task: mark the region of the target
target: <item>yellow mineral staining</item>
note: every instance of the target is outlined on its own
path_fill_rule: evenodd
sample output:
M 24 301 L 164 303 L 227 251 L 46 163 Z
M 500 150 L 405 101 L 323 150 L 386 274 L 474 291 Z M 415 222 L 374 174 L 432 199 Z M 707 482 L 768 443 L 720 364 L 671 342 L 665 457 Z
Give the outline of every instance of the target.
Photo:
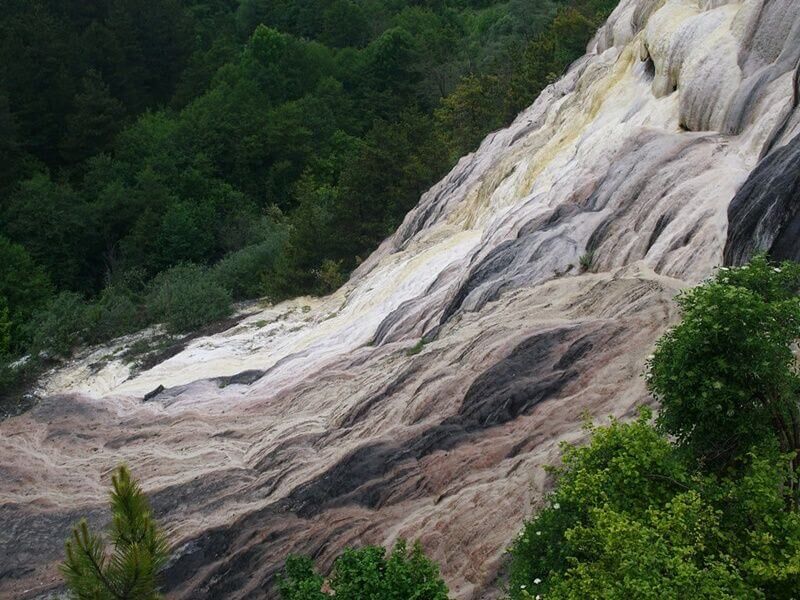
M 750 95 L 737 66 L 754 69 L 787 44 L 770 27 L 758 33 L 759 14 L 770 12 L 800 22 L 800 1 L 777 0 L 623 0 L 588 55 L 505 130 L 495 133 L 424 198 L 401 230 L 365 262 L 342 289 L 327 298 L 303 298 L 262 309 L 228 332 L 193 340 L 178 354 L 135 377 L 117 356 L 125 346 L 92 350 L 50 376 L 42 392 L 46 397 L 32 412 L 0 422 L 0 503 L 19 505 L 19 515 L 33 523 L 53 524 L 52 507 L 83 515 L 105 491 L 98 484 L 105 470 L 124 460 L 138 467 L 154 490 L 176 489 L 193 497 L 202 488 L 201 502 L 183 504 L 175 533 L 179 543 L 204 537 L 216 526 L 230 527 L 232 544 L 253 534 L 285 535 L 286 547 L 309 537 L 330 540 L 334 548 L 359 536 L 381 543 L 398 534 L 414 539 L 420 531 L 436 532 L 425 542 L 458 549 L 485 543 L 480 562 L 461 552 L 443 564 L 457 599 L 483 596 L 468 562 L 497 567 L 532 493 L 542 494 L 546 479 L 540 467 L 559 457 L 559 441 L 578 438 L 582 413 L 626 415 L 644 398 L 643 359 L 675 314 L 674 293 L 709 274 L 721 260 L 727 232 L 727 208 L 739 184 L 752 171 L 770 135 L 791 105 L 793 78 L 788 69 Z M 520 345 L 559 328 L 591 333 L 597 341 L 573 385 L 508 423 L 478 431 L 465 443 L 404 464 L 418 476 L 411 494 L 395 479 L 389 483 L 392 500 L 370 509 L 349 501 L 329 510 L 320 503 L 320 518 L 298 520 L 290 511 L 267 521 L 275 506 L 293 506 L 291 494 L 363 449 L 414 443 L 424 431 L 458 416 L 470 385 Z M 459 310 L 438 330 L 442 315 L 459 293 L 478 296 L 485 281 L 464 287 L 477 274 L 491 279 L 497 293 Z M 734 92 L 747 98 L 737 136 L 715 130 Z M 211 379 L 251 370 L 267 372 L 253 384 L 220 387 Z M 593 273 L 578 274 L 577 263 L 594 236 Z M 406 356 L 423 333 L 439 333 L 419 356 Z M 556 341 L 540 362 L 553 365 L 569 349 Z M 142 403 L 143 394 L 164 385 L 171 400 Z M 383 326 L 395 337 L 372 347 L 366 345 Z M 784 136 L 798 135 L 800 124 L 792 120 Z M 354 538 L 331 537 L 332 524 Z
M 684 135 L 679 128 L 703 130 L 720 126 L 727 104 L 742 81 L 737 64 L 741 39 L 750 35 L 758 13 L 755 1 L 623 0 L 593 47 L 594 54 L 544 92 L 535 105 L 523 113 L 509 129 L 491 135 L 474 155 L 461 161 L 450 179 L 460 183 L 422 202 L 437 202 L 423 228 L 399 248 L 389 244 L 375 255 L 341 291 L 326 299 L 293 301 L 265 309 L 249 321 L 267 326 L 244 327 L 189 344 L 185 351 L 133 379 L 127 367 L 114 360 L 95 372 L 88 365 L 98 360 L 93 356 L 53 375 L 46 391 L 75 390 L 93 394 L 146 392 L 157 385 L 177 385 L 207 377 L 228 375 L 250 368 L 268 368 L 290 355 L 302 356 L 295 373 L 365 344 L 387 316 L 409 300 L 424 302 L 428 287 L 447 272 L 453 286 L 466 275 L 475 256 L 487 256 L 498 243 L 515 238 L 520 229 L 533 218 L 586 197 L 614 164 L 614 155 L 644 131 L 659 131 L 663 136 Z M 721 143 L 715 151 L 718 169 L 706 179 L 730 184 L 686 183 L 709 195 L 707 209 L 701 205 L 693 215 L 716 214 L 701 231 L 707 245 L 724 236 L 724 207 L 733 186 L 755 162 L 763 140 L 785 105 L 789 76 L 775 81 L 775 91 L 755 122 L 735 143 Z M 691 248 L 669 249 L 693 224 L 672 219 L 667 237 L 649 248 L 646 260 L 675 274 L 695 259 L 692 274 L 705 268 Z M 575 231 L 564 231 L 561 253 L 567 256 L 582 249 L 601 216 L 587 216 Z M 623 263 L 645 247 L 640 240 L 624 238 L 604 246 L 615 252 L 614 260 L 598 255 L 598 264 Z M 662 198 L 674 198 L 673 210 L 690 205 L 678 186 Z M 634 236 L 638 227 L 619 222 L 618 226 Z M 643 188 L 643 194 L 656 194 L 655 186 Z M 308 312 L 300 311 L 298 301 L 311 307 Z M 655 211 L 647 226 L 667 207 Z M 647 60 L 653 60 L 655 75 L 648 69 Z M 434 301 L 446 302 L 444 293 Z

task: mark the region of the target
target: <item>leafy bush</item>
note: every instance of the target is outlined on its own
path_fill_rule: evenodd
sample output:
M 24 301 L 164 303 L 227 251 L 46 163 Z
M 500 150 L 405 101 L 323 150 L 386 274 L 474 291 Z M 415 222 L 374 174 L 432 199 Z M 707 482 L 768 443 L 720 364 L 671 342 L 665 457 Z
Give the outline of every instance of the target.
M 72 292 L 61 292 L 48 303 L 45 308 L 37 312 L 27 325 L 31 351 L 35 354 L 46 352 L 61 356 L 68 357 L 76 346 L 85 342 L 91 325 L 91 316 L 87 305 L 84 300 L 79 294 Z
M 212 272 L 214 279 L 237 300 L 259 297 L 265 295 L 264 284 L 265 274 L 273 267 L 277 254 L 282 250 L 278 241 L 269 240 L 256 245 L 250 246 L 228 255 L 213 267 Z
M 13 371 L 10 365 L 11 337 L 12 325 L 9 315 L 8 307 L 4 297 L 0 295 L 0 392 L 14 380 Z
M 157 234 L 156 243 L 160 265 L 170 266 L 183 261 L 200 263 L 204 263 L 210 258 L 210 254 L 214 248 L 214 231 L 210 224 L 214 222 L 215 216 L 213 206 L 207 202 L 179 202 L 169 206 L 161 220 L 160 229 Z
M 503 116 L 502 86 L 496 75 L 485 76 L 467 75 L 460 82 L 453 92 L 441 100 L 440 106 L 435 112 L 437 123 L 447 141 L 451 156 L 456 159 L 478 147 L 488 130 L 499 128 L 502 124 Z
M 511 548 L 510 599 L 530 600 L 538 595 L 549 600 L 577 600 L 590 597 L 617 600 L 632 598 L 648 600 L 695 598 L 766 598 L 791 600 L 800 582 L 796 562 L 800 557 L 800 514 L 786 510 L 784 482 L 789 461 L 774 446 L 764 445 L 748 457 L 741 476 L 725 478 L 699 473 L 683 460 L 683 454 L 649 423 L 651 414 L 646 410 L 635 423 L 590 428 L 592 439 L 586 447 L 565 446 L 563 466 L 556 470 L 556 486 L 544 509 L 526 524 Z
M 659 422 L 664 431 L 676 437 L 679 443 L 709 467 L 722 468 L 765 439 L 778 439 L 782 452 L 800 451 L 800 413 L 796 402 L 800 383 L 792 347 L 800 335 L 800 265 L 790 263 L 774 266 L 762 255 L 744 267 L 736 269 L 720 269 L 712 280 L 681 295 L 678 300 L 683 321 L 661 339 L 649 364 L 649 387 L 662 404 Z
M 185 262 L 159 274 L 153 281 L 146 302 L 148 314 L 152 320 L 164 323 L 169 332 L 183 332 L 198 328 L 204 325 L 227 316 L 231 309 L 231 295 L 203 267 Z
M 37 265 L 23 247 L 10 241 L 0 235 L 0 297 L 4 298 L 11 326 L 9 332 L 9 351 L 21 350 L 25 342 L 24 323 L 32 317 L 33 313 L 42 307 L 52 295 L 52 288 L 49 280 L 42 268 Z
M 96 227 L 92 225 L 93 217 L 89 204 L 66 183 L 57 183 L 45 173 L 38 173 L 29 179 L 19 182 L 15 190 L 4 202 L 6 207 L 0 220 L 4 231 L 11 239 L 25 247 L 26 252 L 39 264 L 45 268 L 51 280 L 61 289 L 81 289 L 90 287 L 92 278 L 86 269 L 90 254 L 96 249 Z
M 10 318 L 8 306 L 5 297 L 0 296 L 0 361 L 9 354 L 11 347 L 11 337 L 12 323 Z
M 367 547 L 360 549 L 347 549 L 335 562 L 331 576 L 325 586 L 323 577 L 314 572 L 312 561 L 303 557 L 289 557 L 282 577 L 279 582 L 279 590 L 283 600 L 324 600 L 333 596 L 338 600 L 362 600 L 368 598 L 387 600 L 447 600 L 448 590 L 439 574 L 438 568 L 424 553 L 418 543 L 409 551 L 401 539 L 387 557 L 385 549 L 378 547 Z
M 92 343 L 98 343 L 134 332 L 145 325 L 145 315 L 140 303 L 140 299 L 129 291 L 120 286 L 111 285 L 104 289 L 97 301 L 89 307 L 89 320 L 91 328 L 86 339 Z
M 721 528 L 719 512 L 693 490 L 677 495 L 663 507 L 654 507 L 638 518 L 604 508 L 593 509 L 588 524 L 577 524 L 568 533 L 571 544 L 588 549 L 584 556 L 562 576 L 556 576 L 547 597 L 557 599 L 603 598 L 609 600 L 654 600 L 691 598 L 707 600 L 757 598 L 762 594 L 744 581 L 728 555 L 714 555 L 725 533 Z
M 416 344 L 406 350 L 406 356 L 414 356 L 421 353 L 425 346 L 425 340 L 421 337 Z
M 566 532 L 575 525 L 588 522 L 591 510 L 608 505 L 610 510 L 641 514 L 654 501 L 665 501 L 676 489 L 674 482 L 681 486 L 687 479 L 686 470 L 672 457 L 669 443 L 647 424 L 651 414 L 645 413 L 635 424 L 626 425 L 614 422 L 607 428 L 586 427 L 593 436 L 591 444 L 585 447 L 564 445 L 562 467 L 552 470 L 558 483 L 546 507 L 531 521 L 526 524 L 511 549 L 512 561 L 510 582 L 512 599 L 525 598 L 524 590 L 540 592 L 550 589 L 549 574 L 565 572 L 577 550 L 566 536 Z
M 343 272 L 343 266 L 342 261 L 335 261 L 327 259 L 322 262 L 320 267 L 313 272 L 318 282 L 318 286 L 319 292 L 323 294 L 333 292 L 343 285 L 347 280 Z
M 12 367 L 7 356 L 0 356 L 0 394 L 4 393 L 9 388 L 14 384 L 16 380 L 15 371 Z

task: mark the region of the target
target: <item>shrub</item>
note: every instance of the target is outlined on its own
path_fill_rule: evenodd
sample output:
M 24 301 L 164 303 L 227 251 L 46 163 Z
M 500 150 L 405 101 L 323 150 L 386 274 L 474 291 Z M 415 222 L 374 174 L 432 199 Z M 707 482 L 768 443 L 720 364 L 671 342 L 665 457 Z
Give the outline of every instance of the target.
M 11 335 L 12 325 L 6 298 L 0 295 L 0 360 L 1 360 L 10 353 L 11 345 Z
M 576 525 L 588 522 L 591 510 L 601 507 L 630 514 L 642 514 L 653 502 L 665 502 L 687 479 L 687 471 L 676 459 L 668 442 L 648 424 L 652 414 L 645 411 L 634 424 L 614 423 L 604 429 L 586 425 L 593 441 L 585 447 L 563 445 L 563 466 L 553 470 L 557 484 L 546 507 L 532 520 L 527 523 L 511 548 L 512 559 L 510 581 L 512 599 L 525 599 L 524 590 L 547 592 L 550 586 L 549 574 L 564 572 L 570 566 L 570 558 L 580 551 L 570 541 L 565 533 Z
M 48 303 L 45 308 L 37 312 L 26 326 L 30 343 L 30 349 L 33 354 L 44 352 L 61 356 L 68 357 L 76 346 L 86 341 L 91 319 L 87 304 L 79 294 L 72 292 L 61 292 Z
M 552 600 L 578 600 L 583 598 L 664 600 L 689 598 L 708 599 L 769 598 L 789 600 L 795 597 L 800 578 L 796 565 L 800 540 L 800 514 L 787 510 L 782 485 L 789 461 L 773 446 L 763 445 L 747 458 L 739 477 L 720 477 L 696 472 L 667 438 L 649 423 L 650 413 L 645 411 L 636 422 L 591 428 L 592 438 L 587 447 L 565 446 L 563 466 L 556 470 L 556 485 L 544 509 L 526 524 L 510 549 L 512 558 L 509 586 L 510 600 L 531 600 L 538 596 Z
M 411 347 L 406 350 L 406 356 L 414 356 L 421 353 L 425 346 L 425 341 L 422 337 L 415 345 Z
M 186 332 L 223 318 L 229 314 L 231 309 L 231 296 L 203 267 L 185 262 L 159 274 L 153 281 L 146 302 L 148 314 L 153 321 L 163 322 L 169 332 Z
M 343 285 L 347 280 L 343 272 L 343 260 L 335 261 L 327 259 L 322 262 L 320 267 L 314 271 L 314 275 L 318 282 L 318 291 L 321 295 L 333 292 Z
M 4 356 L 0 356 L 0 395 L 7 391 L 15 382 L 17 378 L 15 375 L 15 371 L 12 366 L 8 358 Z M 1 410 L 0 414 L 2 414 Z
M 237 300 L 253 298 L 265 295 L 264 282 L 265 275 L 273 266 L 281 248 L 279 244 L 270 240 L 240 250 L 229 254 L 213 267 L 212 272 L 214 279 Z
M 30 319 L 35 312 L 43 307 L 52 296 L 52 287 L 48 278 L 43 269 L 37 265 L 23 247 L 0 236 L 0 294 L 5 300 L 11 327 L 9 333 L 9 350 L 14 352 L 22 350 L 25 343 L 25 332 L 22 325 Z
M 315 572 L 313 563 L 309 557 L 289 555 L 278 585 L 282 600 L 323 600 L 327 597 L 323 592 L 324 578 Z
M 796 402 L 800 383 L 792 348 L 800 333 L 800 265 L 785 263 L 778 268 L 761 255 L 744 268 L 721 269 L 712 280 L 681 295 L 678 300 L 683 320 L 661 339 L 649 364 L 648 384 L 663 406 L 658 421 L 664 431 L 676 437 L 680 445 L 708 467 L 723 468 L 766 439 L 778 439 L 782 452 L 800 451 L 800 413 Z
M 211 258 L 214 248 L 214 230 L 208 225 L 215 220 L 214 208 L 207 202 L 177 202 L 168 207 L 161 220 L 160 229 L 156 235 L 156 245 L 160 266 L 170 266 L 181 261 L 194 261 L 198 263 L 204 263 Z
M 279 590 L 283 600 L 324 600 L 333 596 L 338 600 L 362 600 L 366 598 L 379 598 L 383 600 L 448 600 L 448 589 L 439 574 L 438 566 L 426 557 L 418 543 L 410 550 L 401 539 L 387 557 L 385 549 L 378 547 L 367 547 L 360 549 L 347 549 L 336 561 L 325 591 L 323 591 L 323 578 L 314 572 L 310 559 L 299 557 L 289 557 L 283 575 L 279 581 Z
M 14 381 L 14 371 L 10 365 L 11 337 L 12 324 L 9 315 L 9 311 L 4 297 L 0 295 L 0 393 Z
M 575 525 L 568 533 L 572 546 L 585 548 L 586 552 L 562 575 L 556 575 L 547 597 L 554 600 L 601 598 L 608 600 L 662 600 L 666 599 L 679 600 L 687 598 L 710 600 L 758 598 L 763 595 L 745 582 L 728 555 L 714 556 L 724 535 L 720 522 L 721 514 L 696 492 L 692 490 L 677 495 L 663 507 L 654 507 L 638 518 L 603 507 L 592 510 L 588 523 Z
M 89 307 L 89 311 L 91 328 L 88 334 L 88 341 L 95 343 L 102 342 L 134 332 L 145 325 L 145 315 L 134 295 L 120 286 L 112 285 L 104 289 L 97 301 Z

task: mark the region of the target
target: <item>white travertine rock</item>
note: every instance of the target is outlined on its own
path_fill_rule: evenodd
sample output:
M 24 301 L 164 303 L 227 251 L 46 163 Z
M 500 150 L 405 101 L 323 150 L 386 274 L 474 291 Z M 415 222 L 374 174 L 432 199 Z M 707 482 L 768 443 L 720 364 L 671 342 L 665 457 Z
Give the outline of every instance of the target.
M 797 73 L 800 56 L 800 3 L 792 0 L 623 0 L 580 60 L 507 128 L 492 134 L 423 197 L 401 225 L 334 295 L 319 299 L 302 298 L 260 310 L 224 332 L 190 341 L 182 351 L 143 372 L 134 372 L 118 354 L 135 339 L 91 351 L 42 381 L 42 400 L 28 412 L 0 423 L 0 596 L 31 598 L 58 585 L 54 568 L 70 524 L 81 514 L 100 522 L 109 471 L 122 460 L 140 477 L 177 549 L 168 571 L 168 593 L 174 598 L 262 598 L 287 552 L 311 553 L 327 565 L 344 546 L 418 537 L 441 566 L 456 599 L 492 598 L 503 551 L 547 483 L 541 466 L 558 460 L 558 442 L 579 439 L 582 414 L 625 416 L 648 399 L 640 375 L 651 345 L 675 317 L 674 293 L 707 277 L 724 258 L 731 200 L 765 155 L 771 156 L 800 132 Z M 735 230 L 745 248 L 752 228 L 759 244 L 771 238 L 761 222 Z M 592 254 L 591 272 L 580 273 L 580 257 Z M 166 388 L 146 403 L 142 397 L 160 386 Z M 770 222 L 784 223 L 787 211 L 777 211 Z

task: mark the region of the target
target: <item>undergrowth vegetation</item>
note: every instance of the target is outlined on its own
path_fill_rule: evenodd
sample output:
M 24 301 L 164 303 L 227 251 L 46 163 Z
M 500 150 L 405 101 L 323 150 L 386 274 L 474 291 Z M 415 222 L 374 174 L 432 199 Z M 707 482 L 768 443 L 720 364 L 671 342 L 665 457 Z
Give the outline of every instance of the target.
M 340 600 L 362 600 L 368 598 L 379 598 L 383 600 L 448 600 L 448 590 L 441 577 L 437 566 L 424 555 L 420 545 L 416 544 L 409 551 L 405 541 L 400 540 L 388 555 L 383 548 L 370 546 L 358 549 L 348 549 L 336 560 L 330 575 L 327 580 L 316 572 L 310 559 L 296 556 L 289 557 L 283 575 L 277 584 L 282 600 L 324 600 L 333 596 Z

